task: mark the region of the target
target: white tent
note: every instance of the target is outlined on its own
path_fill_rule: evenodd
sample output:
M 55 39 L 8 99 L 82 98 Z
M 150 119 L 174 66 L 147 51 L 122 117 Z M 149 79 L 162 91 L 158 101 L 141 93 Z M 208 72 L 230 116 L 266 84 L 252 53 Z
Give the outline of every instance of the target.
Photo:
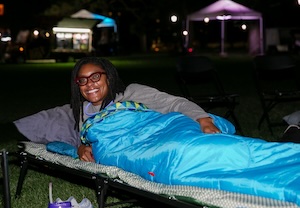
M 117 26 L 115 20 L 113 19 L 102 15 L 96 14 L 84 9 L 83 9 L 71 15 L 72 18 L 92 19 L 95 20 L 102 20 L 101 22 L 96 25 L 96 27 L 100 28 L 103 27 L 114 27 L 114 32 L 117 32 Z
M 230 20 L 259 20 L 259 36 L 260 52 L 262 55 L 264 50 L 263 43 L 263 21 L 261 13 L 253 10 L 242 5 L 230 0 L 218 0 L 212 4 L 202 9 L 191 14 L 187 15 L 186 26 L 187 31 L 189 31 L 189 25 L 190 21 L 204 21 L 205 18 L 209 18 L 209 20 L 221 20 L 221 54 L 225 54 L 224 49 L 225 25 L 225 21 Z M 185 42 L 185 46 L 188 47 L 189 37 L 187 34 Z

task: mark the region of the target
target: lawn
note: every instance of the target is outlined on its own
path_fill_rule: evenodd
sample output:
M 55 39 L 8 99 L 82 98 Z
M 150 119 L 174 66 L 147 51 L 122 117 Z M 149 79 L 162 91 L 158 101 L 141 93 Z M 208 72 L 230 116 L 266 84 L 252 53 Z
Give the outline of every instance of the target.
M 17 144 L 18 135 L 8 124 L 15 120 L 42 110 L 69 103 L 70 95 L 70 73 L 75 63 L 70 62 L 68 63 L 49 63 L 15 64 L 0 64 L 1 82 L 1 98 L 0 107 L 1 111 L 0 124 L 0 128 L 2 135 L 0 138 L 0 149 L 5 148 L 11 152 L 17 149 Z M 240 104 L 236 110 L 236 114 L 240 122 L 245 135 L 251 137 L 257 137 L 265 139 L 269 141 L 274 140 L 281 136 L 284 127 L 275 128 L 275 137 L 270 134 L 265 125 L 259 130 L 257 129 L 258 119 L 262 112 L 260 104 L 254 86 L 251 73 L 252 67 L 252 57 L 245 55 L 232 55 L 227 57 L 209 56 L 214 60 L 226 89 L 230 92 L 235 92 L 240 94 Z M 136 82 L 152 86 L 175 95 L 180 95 L 180 91 L 174 78 L 174 74 L 176 63 L 176 57 L 165 55 L 155 56 L 150 56 L 113 57 L 109 58 L 118 69 L 121 76 L 126 84 Z M 84 186 L 82 181 L 77 181 L 76 185 L 73 180 L 65 180 L 56 177 L 55 173 L 48 175 L 35 170 L 29 170 L 23 186 L 22 194 L 20 199 L 16 199 L 12 198 L 12 207 L 46 207 L 48 200 L 48 183 L 51 181 L 54 187 L 54 198 L 58 197 L 66 199 L 73 195 L 79 202 L 85 197 L 89 198 L 96 206 L 94 190 L 89 186 Z M 13 196 L 15 193 L 19 171 L 18 163 L 13 156 L 9 156 L 10 160 L 10 164 L 11 190 Z M 294 105 L 282 106 L 276 110 L 278 118 L 295 111 L 298 110 L 299 103 Z M 118 199 L 110 196 L 110 202 Z M 2 202 L 0 198 L 0 206 Z M 222 112 L 216 111 L 221 114 Z

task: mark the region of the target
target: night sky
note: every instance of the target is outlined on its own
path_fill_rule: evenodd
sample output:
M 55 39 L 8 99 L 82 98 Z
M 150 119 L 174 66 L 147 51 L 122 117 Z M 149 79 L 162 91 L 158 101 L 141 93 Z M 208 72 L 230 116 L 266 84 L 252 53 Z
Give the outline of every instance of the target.
M 55 0 L 45 1 L 35 0 L 0 0 L 5 6 L 4 12 L 4 16 L 0 16 L 0 27 L 10 28 L 14 34 L 22 29 L 45 28 L 51 28 L 59 21 L 61 17 L 46 17 L 42 16 L 43 12 L 54 3 L 59 1 Z M 299 27 L 300 25 L 299 21 L 300 17 L 300 7 L 297 3 L 297 0 L 261 0 L 263 1 L 255 0 L 241 0 L 239 1 L 235 1 L 262 13 L 264 18 L 264 27 Z M 213 0 L 186 0 L 181 2 L 181 4 L 172 4 L 173 1 L 169 0 L 165 0 L 165 4 L 161 4 L 165 7 L 158 12 L 162 14 L 169 14 L 174 11 L 184 8 L 186 13 L 192 13 L 216 1 Z M 122 19 L 122 27 L 129 31 L 131 19 L 128 20 L 123 18 L 127 18 L 125 14 Z M 144 20 L 149 28 L 154 28 L 145 20 Z M 144 13 L 141 9 L 139 12 Z
M 300 7 L 297 3 L 297 0 L 267 0 L 257 1 L 246 0 L 242 1 L 235 1 L 263 13 L 264 18 L 267 25 L 273 26 L 274 25 L 287 26 L 291 25 L 300 26 L 298 22 L 300 18 Z M 16 26 L 21 27 L 32 26 L 37 19 L 39 19 L 39 15 L 43 13 L 45 9 L 49 8 L 56 0 L 49 1 L 31 0 L 23 1 L 25 0 L 0 0 L 0 4 L 1 3 L 5 5 L 5 15 L 0 17 L 0 26 L 8 26 L 12 27 Z M 186 8 L 187 12 L 193 12 L 198 10 L 205 6 L 216 1 L 213 0 L 206 0 L 198 1 L 186 0 L 182 5 Z M 169 1 L 166 0 L 166 8 L 162 8 L 165 10 L 169 10 L 169 11 L 181 9 L 181 5 L 172 4 L 168 4 Z

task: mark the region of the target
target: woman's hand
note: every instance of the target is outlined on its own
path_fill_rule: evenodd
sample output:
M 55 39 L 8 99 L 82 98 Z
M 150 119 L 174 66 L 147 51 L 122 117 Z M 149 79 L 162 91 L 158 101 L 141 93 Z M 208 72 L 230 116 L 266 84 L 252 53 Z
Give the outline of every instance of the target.
M 197 119 L 197 120 L 200 124 L 201 128 L 204 133 L 220 133 L 220 130 L 214 125 L 213 120 L 212 118 L 208 117 L 204 118 Z
M 92 152 L 92 147 L 90 146 L 81 145 L 78 147 L 78 151 L 77 152 L 79 156 L 79 159 L 87 162 L 95 162 Z

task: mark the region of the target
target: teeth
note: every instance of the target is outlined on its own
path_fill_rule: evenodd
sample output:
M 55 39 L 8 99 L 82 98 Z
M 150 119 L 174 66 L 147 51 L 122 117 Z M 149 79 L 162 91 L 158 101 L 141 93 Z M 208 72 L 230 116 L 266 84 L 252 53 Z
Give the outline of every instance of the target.
M 88 93 L 93 93 L 98 91 L 98 89 L 95 89 L 88 91 Z

